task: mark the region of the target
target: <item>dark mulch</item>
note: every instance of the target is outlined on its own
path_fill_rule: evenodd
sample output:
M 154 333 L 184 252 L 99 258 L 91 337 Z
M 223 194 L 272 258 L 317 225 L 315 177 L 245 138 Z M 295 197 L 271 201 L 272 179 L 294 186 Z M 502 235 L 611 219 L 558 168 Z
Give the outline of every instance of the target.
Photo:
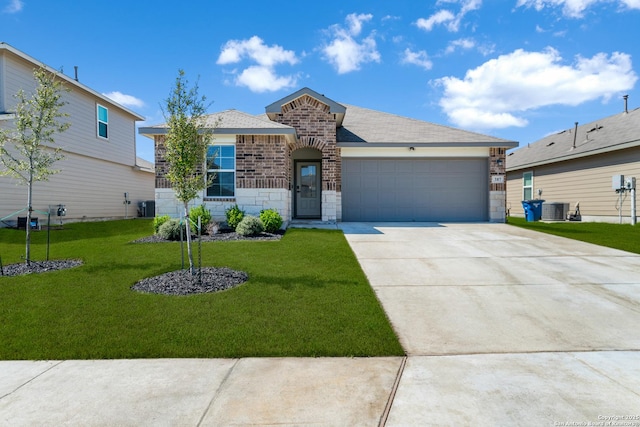
M 201 236 L 201 242 L 224 241 L 230 241 L 247 240 L 251 241 L 270 240 L 277 240 L 281 239 L 285 232 L 285 230 L 279 230 L 275 233 L 268 233 L 264 232 L 253 236 L 243 236 L 231 230 L 221 230 L 220 232 L 213 234 L 206 234 Z M 152 243 L 171 242 L 167 240 L 158 235 L 153 235 L 134 240 L 133 243 Z M 197 241 L 197 236 L 192 236 L 193 241 Z
M 46 272 L 72 268 L 82 265 L 82 260 L 72 259 L 70 260 L 63 260 L 41 261 L 37 262 L 32 260 L 28 265 L 26 262 L 7 265 L 2 267 L 2 271 L 0 273 L 0 277 L 5 276 L 16 276 L 37 273 L 44 273 Z
M 188 270 L 179 270 L 170 272 L 157 276 L 146 278 L 136 283 L 131 289 L 139 292 L 170 295 L 185 295 L 214 292 L 230 289 L 248 281 L 248 276 L 245 272 L 237 271 L 226 268 L 202 267 L 193 274 Z

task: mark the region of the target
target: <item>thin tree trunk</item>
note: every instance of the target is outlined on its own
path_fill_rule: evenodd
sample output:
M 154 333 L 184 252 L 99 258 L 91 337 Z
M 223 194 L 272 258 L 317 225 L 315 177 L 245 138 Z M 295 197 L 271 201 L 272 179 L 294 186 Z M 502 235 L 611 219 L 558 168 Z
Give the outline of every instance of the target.
M 25 227 L 26 235 L 26 242 L 25 261 L 27 265 L 30 265 L 30 257 L 31 229 L 32 205 L 32 194 L 33 180 L 31 174 L 30 176 L 28 186 L 27 216 L 26 221 Z
M 187 250 L 189 262 L 189 270 L 191 274 L 195 274 L 195 271 L 193 263 L 193 256 L 191 244 L 191 238 L 189 218 L 188 203 L 185 203 L 185 226 L 186 232 Z

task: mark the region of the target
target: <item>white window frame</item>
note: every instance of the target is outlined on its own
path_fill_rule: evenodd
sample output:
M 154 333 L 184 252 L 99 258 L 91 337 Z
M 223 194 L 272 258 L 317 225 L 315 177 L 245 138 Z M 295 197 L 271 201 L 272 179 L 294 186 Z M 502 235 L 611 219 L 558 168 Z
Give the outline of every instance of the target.
M 209 169 L 205 163 L 207 180 L 210 173 L 216 173 L 214 174 L 225 173 L 233 173 L 233 195 L 208 195 L 208 188 L 205 188 L 204 193 L 204 197 L 207 199 L 221 199 L 236 198 L 236 183 L 237 177 L 236 166 L 236 155 L 237 153 L 235 144 L 229 143 L 218 143 L 214 144 L 211 144 L 207 149 L 208 152 L 209 147 L 233 147 L 234 151 L 233 160 L 233 169 Z
M 109 109 L 101 104 L 96 104 L 96 133 L 97 137 L 101 139 L 108 140 L 109 138 Z M 105 110 L 107 116 L 106 121 L 100 120 L 100 110 L 101 108 Z M 106 136 L 102 136 L 100 133 L 100 125 L 105 124 Z
M 526 171 L 528 172 L 523 172 L 522 181 L 522 200 L 533 200 L 534 198 L 534 175 L 533 171 Z M 530 175 L 530 185 L 525 185 L 525 177 L 526 175 Z M 531 197 L 527 198 L 525 193 L 527 189 L 530 189 L 530 196 Z

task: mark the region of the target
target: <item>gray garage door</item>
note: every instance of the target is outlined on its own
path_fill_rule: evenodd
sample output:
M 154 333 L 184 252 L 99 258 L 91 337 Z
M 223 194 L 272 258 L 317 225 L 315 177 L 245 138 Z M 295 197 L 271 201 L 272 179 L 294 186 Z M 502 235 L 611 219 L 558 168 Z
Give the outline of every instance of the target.
M 488 221 L 488 162 L 486 158 L 444 159 L 366 159 L 342 158 L 342 221 Z

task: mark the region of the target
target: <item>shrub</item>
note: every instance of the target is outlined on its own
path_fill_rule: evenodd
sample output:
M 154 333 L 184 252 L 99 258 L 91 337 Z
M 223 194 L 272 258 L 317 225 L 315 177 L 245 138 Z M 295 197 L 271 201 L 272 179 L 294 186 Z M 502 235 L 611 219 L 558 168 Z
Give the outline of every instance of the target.
M 282 225 L 283 220 L 280 214 L 274 209 L 267 209 L 260 212 L 260 219 L 264 227 L 264 230 L 269 233 L 274 233 L 279 230 Z
M 247 214 L 237 226 L 236 231 L 239 235 L 246 236 L 257 235 L 263 231 L 264 227 L 260 219 L 254 216 L 248 215 Z
M 154 234 L 158 234 L 160 226 L 171 219 L 169 215 L 161 215 L 163 216 L 158 216 L 154 217 L 153 222 Z
M 226 221 L 229 227 L 235 230 L 240 222 L 241 222 L 245 215 L 245 211 L 241 210 L 237 204 L 232 207 L 228 208 L 225 212 L 226 216 Z
M 200 205 L 189 210 L 189 217 L 191 224 L 191 231 L 193 234 L 197 234 L 198 217 L 202 218 L 201 219 L 201 229 L 203 232 L 208 229 L 208 226 L 211 221 L 212 217 L 210 212 L 204 205 Z
M 180 240 L 180 233 L 183 226 L 178 219 L 170 219 L 165 222 L 159 227 L 158 234 L 163 238 L 167 240 L 171 240 L 175 241 Z

